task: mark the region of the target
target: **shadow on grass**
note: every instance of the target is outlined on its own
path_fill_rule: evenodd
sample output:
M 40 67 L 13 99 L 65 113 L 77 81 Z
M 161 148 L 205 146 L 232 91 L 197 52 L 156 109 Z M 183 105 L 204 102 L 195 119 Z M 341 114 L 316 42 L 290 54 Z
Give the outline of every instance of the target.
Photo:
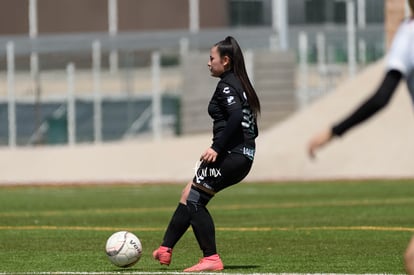
M 233 269 L 255 269 L 261 267 L 258 265 L 225 265 L 224 268 L 224 270 Z
M 229 270 L 241 270 L 256 269 L 260 267 L 260 265 L 225 265 L 224 267 L 224 271 Z M 156 271 L 160 271 L 168 273 L 173 272 L 182 272 L 184 268 L 182 269 L 171 268 L 165 267 L 155 268 Z M 119 270 L 120 269 L 114 271 L 131 271 L 133 270 L 127 270 L 123 269 Z M 135 269 L 134 271 L 145 271 L 145 269 Z

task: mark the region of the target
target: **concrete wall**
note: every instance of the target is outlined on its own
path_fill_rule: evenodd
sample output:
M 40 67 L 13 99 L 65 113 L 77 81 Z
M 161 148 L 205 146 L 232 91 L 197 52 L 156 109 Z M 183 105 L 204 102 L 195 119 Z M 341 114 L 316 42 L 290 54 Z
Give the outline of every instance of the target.
M 214 93 L 216 85 L 219 79 L 211 77 L 207 65 L 209 53 L 205 52 L 204 53 L 192 52 L 182 58 L 182 83 L 181 106 L 181 126 L 182 134 L 201 133 L 211 132 L 212 122 L 207 112 L 208 103 Z
M 389 106 L 374 118 L 354 129 L 341 139 L 337 139 L 318 152 L 316 160 L 309 159 L 306 153 L 306 147 L 310 137 L 315 133 L 344 117 L 369 95 L 376 88 L 384 73 L 384 63 L 380 62 L 371 66 L 324 97 L 267 130 L 262 132 L 257 141 L 257 153 L 253 168 L 245 181 L 311 180 L 316 179 L 334 180 L 339 179 L 392 178 L 414 178 L 412 158 L 414 154 L 414 118 L 412 114 L 412 103 L 405 85 L 401 85 Z M 186 183 L 193 177 L 195 165 L 201 154 L 211 143 L 211 133 L 200 135 L 189 135 L 177 138 L 168 138 L 156 141 L 144 140 L 132 140 L 92 145 L 27 147 L 13 148 L 0 147 L 0 184 L 48 184 L 71 183 L 174 182 Z M 205 114 L 205 109 L 198 112 Z
M 278 122 L 282 121 L 295 112 L 297 108 L 297 105 L 295 91 L 295 80 L 296 70 L 295 57 L 292 52 L 278 52 L 260 51 L 254 53 L 254 86 L 261 102 L 262 111 L 259 120 L 259 126 L 261 130 L 266 129 Z

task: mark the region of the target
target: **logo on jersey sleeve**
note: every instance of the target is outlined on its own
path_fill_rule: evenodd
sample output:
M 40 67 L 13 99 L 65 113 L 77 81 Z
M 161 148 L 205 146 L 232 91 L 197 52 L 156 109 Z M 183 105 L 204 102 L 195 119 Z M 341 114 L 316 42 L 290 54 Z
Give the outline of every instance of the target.
M 230 88 L 229 87 L 225 87 L 222 92 L 225 94 L 229 94 L 230 92 Z
M 242 126 L 247 129 L 251 132 L 254 133 L 254 129 L 255 121 L 254 117 L 250 109 L 244 108 L 242 110 L 243 115 L 243 119 L 241 123 Z
M 228 87 L 226 87 L 221 91 L 228 96 L 226 97 L 227 105 L 229 106 L 236 103 L 235 98 L 234 96 L 230 95 L 231 92 L 230 87 L 226 86 Z

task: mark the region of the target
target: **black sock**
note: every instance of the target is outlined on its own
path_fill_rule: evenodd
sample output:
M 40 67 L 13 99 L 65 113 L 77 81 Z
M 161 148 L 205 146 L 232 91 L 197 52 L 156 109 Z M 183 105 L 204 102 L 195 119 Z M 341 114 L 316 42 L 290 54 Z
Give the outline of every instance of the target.
M 190 210 L 191 216 L 191 225 L 193 229 L 194 233 L 204 257 L 207 257 L 212 255 L 217 254 L 215 236 L 215 228 L 213 220 L 210 214 L 207 209 L 204 205 L 197 204 L 193 202 L 187 201 L 187 205 Z
M 190 214 L 186 205 L 179 203 L 171 219 L 164 236 L 162 246 L 167 246 L 165 247 L 173 248 L 179 240 L 184 234 L 187 230 L 190 225 Z

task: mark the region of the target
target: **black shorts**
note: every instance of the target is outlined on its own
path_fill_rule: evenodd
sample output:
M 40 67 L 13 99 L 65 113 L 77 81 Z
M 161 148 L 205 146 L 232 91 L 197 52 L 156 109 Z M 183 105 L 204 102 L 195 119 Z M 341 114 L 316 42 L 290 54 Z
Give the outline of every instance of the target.
M 211 195 L 213 195 L 223 189 L 239 182 L 247 176 L 252 166 L 252 161 L 241 154 L 235 153 L 228 153 L 218 157 L 214 163 L 208 163 L 202 162 L 196 170 L 193 180 L 193 186 Z

